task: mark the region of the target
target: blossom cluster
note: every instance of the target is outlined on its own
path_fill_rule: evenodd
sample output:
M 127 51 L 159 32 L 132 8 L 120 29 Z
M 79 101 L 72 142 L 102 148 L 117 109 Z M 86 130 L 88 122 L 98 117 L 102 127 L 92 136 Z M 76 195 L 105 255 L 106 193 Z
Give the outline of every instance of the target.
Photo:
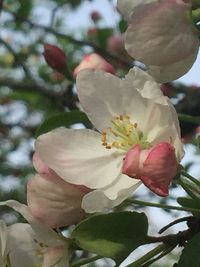
M 119 205 L 132 194 L 142 183 L 157 195 L 164 197 L 169 194 L 169 187 L 179 168 L 179 164 L 184 154 L 177 114 L 169 98 L 163 95 L 159 82 L 168 82 L 178 78 L 190 69 L 196 58 L 199 46 L 199 39 L 191 15 L 192 2 L 180 0 L 118 0 L 118 9 L 129 24 L 124 37 L 126 50 L 130 56 L 146 65 L 146 71 L 133 66 L 123 78 L 118 77 L 115 68 L 98 54 L 87 55 L 75 70 L 73 75 L 76 79 L 77 92 L 81 107 L 93 125 L 93 129 L 71 129 L 63 127 L 57 128 L 38 137 L 35 143 L 35 153 L 33 157 L 33 164 L 37 173 L 29 181 L 27 185 L 27 206 L 11 200 L 0 204 L 7 205 L 23 215 L 29 224 L 16 224 L 7 227 L 4 222 L 0 222 L 1 246 L 0 266 L 6 266 L 8 259 L 11 266 L 22 267 L 30 267 L 40 265 L 46 267 L 55 266 L 60 267 L 67 266 L 70 255 L 68 239 L 52 229 L 76 224 L 87 217 L 88 213 L 104 212 Z M 48 44 L 47 60 L 56 69 L 61 68 L 57 60 L 61 59 L 63 70 L 67 59 L 62 57 L 62 53 L 54 47 L 54 52 L 59 53 L 59 57 L 51 57 L 51 48 Z M 16 245 L 20 243 L 20 250 Z

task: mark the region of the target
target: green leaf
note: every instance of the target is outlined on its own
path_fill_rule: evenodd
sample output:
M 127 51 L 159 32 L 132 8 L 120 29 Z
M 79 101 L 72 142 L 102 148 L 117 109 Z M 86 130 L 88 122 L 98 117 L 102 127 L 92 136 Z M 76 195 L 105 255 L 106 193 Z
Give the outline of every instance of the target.
M 178 116 L 179 120 L 184 122 L 188 122 L 192 124 L 200 124 L 200 116 L 193 116 L 185 114 L 178 114 Z
M 33 5 L 32 0 L 28 0 L 24 1 L 25 0 L 20 0 L 19 2 L 20 6 L 19 4 L 19 9 L 17 11 L 17 16 L 21 18 L 27 19 L 30 14 L 32 10 Z
M 197 136 L 195 140 L 195 142 L 198 148 L 200 149 L 200 136 Z
M 63 126 L 64 127 L 69 127 L 74 124 L 81 123 L 90 128 L 91 124 L 85 113 L 78 111 L 73 111 L 71 112 L 67 112 L 59 113 L 49 118 L 38 128 L 36 133 L 36 137 L 47 132 L 59 127 Z
M 200 207 L 200 202 L 199 202 L 196 200 L 190 198 L 184 197 L 181 197 L 177 198 L 177 203 L 184 207 L 191 208 L 199 209 Z M 198 217 L 200 216 L 199 213 L 192 212 L 192 214 Z
M 100 28 L 102 29 L 98 29 L 97 34 L 97 41 L 99 46 L 103 48 L 106 48 L 107 44 L 107 42 L 108 38 L 112 36 L 113 34 L 113 28 Z
M 123 33 L 126 31 L 127 27 L 127 22 L 123 19 L 121 19 L 118 25 L 120 32 Z
M 111 258 L 117 262 L 117 263 L 121 263 L 131 252 L 144 243 L 147 236 L 148 226 L 148 221 L 146 216 L 144 213 L 132 212 L 120 212 L 116 213 L 110 213 L 110 214 L 94 216 L 80 223 L 74 230 L 71 237 L 74 237 L 77 243 L 81 248 L 101 256 Z
M 199 254 L 200 246 L 200 233 L 198 233 L 188 242 L 183 250 L 182 254 L 178 263 L 177 267 L 190 267 L 188 266 L 195 267 L 199 267 L 200 265 L 200 252 Z

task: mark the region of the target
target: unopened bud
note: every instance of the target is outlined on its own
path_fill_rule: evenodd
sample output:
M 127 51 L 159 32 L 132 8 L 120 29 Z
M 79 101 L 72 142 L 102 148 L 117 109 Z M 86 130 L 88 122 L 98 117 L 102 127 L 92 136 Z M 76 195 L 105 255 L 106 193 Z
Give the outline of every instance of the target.
M 78 73 L 82 70 L 87 69 L 99 69 L 110 73 L 115 74 L 116 72 L 115 68 L 102 57 L 99 55 L 95 53 L 92 53 L 92 54 L 85 56 L 78 66 L 74 69 L 73 76 L 76 77 Z
M 59 72 L 63 73 L 67 67 L 67 59 L 65 54 L 63 50 L 58 47 L 54 45 L 49 44 L 45 44 L 44 47 L 44 57 L 48 65 L 53 69 Z
M 90 15 L 91 19 L 94 21 L 92 22 L 97 22 L 98 21 L 102 18 L 101 14 L 97 11 L 92 11 Z

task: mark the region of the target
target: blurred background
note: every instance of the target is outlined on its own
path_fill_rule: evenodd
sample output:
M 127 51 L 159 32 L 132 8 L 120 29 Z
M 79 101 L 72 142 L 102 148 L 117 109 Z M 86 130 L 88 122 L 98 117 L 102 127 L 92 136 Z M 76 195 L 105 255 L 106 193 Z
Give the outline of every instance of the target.
M 42 131 L 54 128 L 61 125 L 69 127 L 84 127 L 86 119 L 79 116 L 65 116 L 65 114 L 79 109 L 74 79 L 68 79 L 62 74 L 49 67 L 45 60 L 43 55 L 45 43 L 56 45 L 66 53 L 68 73 L 73 73 L 74 68 L 78 65 L 85 55 L 94 52 L 105 58 L 117 71 L 117 75 L 123 77 L 134 64 L 139 65 L 125 53 L 123 41 L 123 34 L 127 26 L 116 9 L 116 1 L 108 0 L 6 0 L 0 0 L 0 129 L 0 200 L 15 199 L 26 203 L 26 182 L 34 173 L 32 162 L 35 137 Z M 178 112 L 198 116 L 200 112 L 200 107 L 199 103 L 200 95 L 199 87 L 200 83 L 198 58 L 196 63 L 190 72 L 181 79 L 171 84 L 164 84 L 160 86 L 164 94 L 171 98 Z M 198 143 L 196 138 L 200 133 L 200 125 L 193 123 L 181 122 L 182 139 L 185 144 L 186 156 L 183 161 L 184 166 L 197 178 L 199 174 L 200 161 Z M 132 207 L 123 205 L 117 209 L 138 209 L 145 211 L 149 218 L 151 229 L 151 233 L 156 234 L 159 229 L 175 219 L 187 214 L 183 212 L 170 212 L 166 210 L 151 208 Z M 142 200 L 176 205 L 175 198 L 184 194 L 184 192 L 172 185 L 169 198 L 163 199 L 157 197 L 142 187 L 136 193 L 133 197 Z M 9 224 L 23 219 L 6 208 L 0 208 L 0 216 Z M 172 266 L 172 262 L 177 261 L 178 249 L 176 254 L 172 254 L 162 261 L 162 267 Z M 98 261 L 87 266 L 113 266 L 113 262 L 105 261 Z M 145 247 L 135 251 L 131 258 L 145 253 Z M 169 230 L 175 232 L 184 228 L 185 224 L 177 226 Z M 161 266 L 160 262 L 151 266 Z M 81 253 L 77 257 L 83 257 Z

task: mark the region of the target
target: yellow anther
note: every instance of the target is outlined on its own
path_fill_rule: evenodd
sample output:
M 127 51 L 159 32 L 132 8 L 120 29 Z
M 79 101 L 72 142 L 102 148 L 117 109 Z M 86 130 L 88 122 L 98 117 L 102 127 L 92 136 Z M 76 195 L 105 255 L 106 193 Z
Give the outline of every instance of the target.
M 140 144 L 143 148 L 145 148 L 149 147 L 149 143 L 147 142 L 145 137 L 142 132 L 138 129 L 138 125 L 137 123 L 133 123 L 130 121 L 130 117 L 127 115 L 120 115 L 113 118 L 112 118 L 111 122 L 113 126 L 108 128 L 102 132 L 101 141 L 102 139 L 102 145 L 106 147 L 104 148 L 110 149 L 113 147 L 121 149 L 126 151 L 136 144 Z

